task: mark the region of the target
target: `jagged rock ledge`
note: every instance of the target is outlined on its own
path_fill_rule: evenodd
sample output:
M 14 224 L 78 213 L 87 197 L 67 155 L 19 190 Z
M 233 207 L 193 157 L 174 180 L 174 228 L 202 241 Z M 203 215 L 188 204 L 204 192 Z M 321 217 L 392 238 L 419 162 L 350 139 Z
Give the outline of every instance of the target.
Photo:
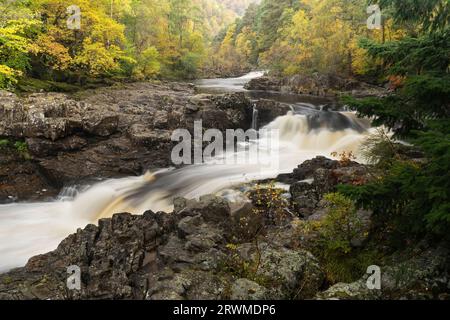
M 298 75 L 287 77 L 281 77 L 266 76 L 253 79 L 246 84 L 245 88 L 249 90 L 272 91 L 292 94 L 307 95 L 334 98 L 343 94 L 348 94 L 355 97 L 378 96 L 386 95 L 387 91 L 385 88 L 373 85 L 352 79 L 343 78 L 335 75 L 327 74 L 320 74 L 316 73 L 311 75 Z
M 26 149 L 19 153 L 5 151 L 0 144 L 0 179 L 2 183 L 0 190 L 0 203 L 13 199 L 17 201 L 40 199 L 55 196 L 63 186 L 85 183 L 91 180 L 121 177 L 141 174 L 148 170 L 171 167 L 170 155 L 173 144 L 170 138 L 174 129 L 191 129 L 195 120 L 202 119 L 204 128 L 215 128 L 220 130 L 241 128 L 246 129 L 251 128 L 252 118 L 252 104 L 242 93 L 219 95 L 197 95 L 193 85 L 184 83 L 162 83 L 136 83 L 86 91 L 74 96 L 58 93 L 36 93 L 23 97 L 4 91 L 0 91 L 0 140 L 10 140 L 12 145 L 17 141 L 26 142 Z
M 297 228 L 299 217 L 287 214 L 280 220 L 274 221 L 272 216 L 255 214 L 255 201 L 230 202 L 220 197 L 209 195 L 198 200 L 176 199 L 174 212 L 170 214 L 147 212 L 139 216 L 123 213 L 99 221 L 97 225 L 89 225 L 63 240 L 55 251 L 31 258 L 25 267 L 12 270 L 0 276 L 0 299 L 246 299 L 385 299 L 448 298 L 448 272 L 449 252 L 444 249 L 417 248 L 410 255 L 394 258 L 389 266 L 382 266 L 382 290 L 369 290 L 366 285 L 367 275 L 357 282 L 348 284 L 341 283 L 327 288 L 324 271 L 318 260 L 307 250 L 306 240 Z M 368 179 L 363 166 L 353 162 L 341 163 L 320 156 L 299 166 L 292 174 L 278 178 L 291 184 L 291 196 L 302 219 L 318 221 L 328 215 L 321 200 L 323 194 L 334 190 L 337 184 L 346 181 Z M 68 290 L 66 286 L 67 266 L 78 265 L 81 269 L 81 291 Z M 366 226 L 370 226 L 370 212 L 362 212 Z M 266 230 L 260 234 L 255 232 L 262 229 Z

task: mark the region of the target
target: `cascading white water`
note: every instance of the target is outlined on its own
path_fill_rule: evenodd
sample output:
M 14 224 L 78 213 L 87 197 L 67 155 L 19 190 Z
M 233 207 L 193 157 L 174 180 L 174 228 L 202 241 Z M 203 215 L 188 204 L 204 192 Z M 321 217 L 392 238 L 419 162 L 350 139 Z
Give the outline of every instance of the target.
M 210 91 L 214 92 L 217 91 L 224 92 L 224 91 L 228 92 L 232 92 L 245 91 L 244 86 L 249 80 L 263 76 L 265 72 L 263 71 L 253 71 L 243 76 L 235 78 L 215 79 L 206 79 L 200 80 L 196 82 L 197 87 L 203 89 L 209 89 L 206 91 Z
M 233 185 L 254 180 L 273 178 L 278 174 L 291 172 L 299 164 L 318 155 L 329 156 L 332 152 L 353 151 L 356 155 L 358 147 L 368 132 L 359 132 L 353 129 L 337 130 L 322 127 L 315 129 L 310 128 L 307 116 L 290 113 L 278 118 L 268 125 L 265 129 L 279 129 L 279 168 L 276 173 L 261 166 L 252 164 L 206 164 L 189 166 L 176 170 L 166 170 L 142 176 L 108 180 L 77 192 L 71 190 L 59 199 L 52 202 L 30 203 L 14 203 L 0 206 L 0 271 L 24 265 L 29 258 L 55 249 L 60 241 L 77 229 L 91 223 L 96 223 L 99 218 L 111 217 L 114 213 L 127 212 L 140 215 L 147 210 L 171 212 L 173 196 L 194 198 L 207 194 L 216 193 Z M 271 157 L 271 153 L 260 149 L 260 157 Z
M 253 108 L 252 121 L 252 129 L 254 130 L 258 130 L 258 118 L 259 112 L 255 105 Z

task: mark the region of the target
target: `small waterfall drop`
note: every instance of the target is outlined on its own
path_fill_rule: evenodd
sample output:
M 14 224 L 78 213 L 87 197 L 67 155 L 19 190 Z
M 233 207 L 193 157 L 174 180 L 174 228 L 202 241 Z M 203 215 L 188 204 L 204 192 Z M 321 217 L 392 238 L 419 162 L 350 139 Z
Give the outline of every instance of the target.
M 351 151 L 356 155 L 360 144 L 367 134 L 354 129 L 350 124 L 354 122 L 350 116 L 341 115 L 349 120 L 349 127 L 342 130 L 334 130 L 332 121 L 327 123 L 326 116 L 321 126 L 311 127 L 310 117 L 290 112 L 286 115 L 278 118 L 264 128 L 278 130 L 279 134 L 279 169 L 275 173 L 259 165 L 249 164 L 224 164 L 220 165 L 208 164 L 194 165 L 175 170 L 168 169 L 138 177 L 107 180 L 83 189 L 67 188 L 58 199 L 52 202 L 28 203 L 14 203 L 0 206 L 0 271 L 24 265 L 29 257 L 55 249 L 59 242 L 77 229 L 91 223 L 97 223 L 98 219 L 109 217 L 118 212 L 129 212 L 135 214 L 141 214 L 147 210 L 171 212 L 173 208 L 172 202 L 175 195 L 193 199 L 206 194 L 215 193 L 237 184 L 263 179 L 273 178 L 282 173 L 290 173 L 298 165 L 304 161 L 319 155 L 330 157 L 331 152 Z M 273 156 L 262 149 L 260 155 L 270 162 Z M 257 118 L 253 125 L 257 126 Z
M 258 123 L 258 119 L 259 111 L 257 109 L 256 105 L 253 106 L 252 123 L 252 129 L 254 130 L 258 130 L 259 128 L 258 129 L 259 124 Z
M 330 157 L 332 152 L 351 151 L 357 155 L 360 144 L 371 131 L 368 120 L 358 119 L 354 113 L 346 112 L 319 111 L 313 104 L 299 102 L 291 105 L 291 112 L 274 120 L 263 129 L 277 130 L 279 134 L 278 165 L 276 172 L 260 164 L 214 164 L 210 162 L 198 165 L 187 166 L 180 169 L 166 169 L 136 177 L 131 177 L 101 181 L 91 186 L 65 188 L 57 199 L 47 202 L 23 203 L 12 203 L 0 206 L 0 272 L 24 265 L 30 257 L 54 250 L 65 237 L 88 224 L 96 224 L 100 218 L 111 217 L 114 213 L 127 212 L 134 214 L 141 214 L 148 210 L 169 212 L 173 211 L 173 198 L 179 196 L 193 199 L 206 194 L 213 194 L 242 183 L 273 178 L 282 173 L 290 173 L 302 162 L 320 155 Z M 244 90 L 243 85 L 251 79 L 262 75 L 262 72 L 254 72 L 240 78 L 203 81 L 206 88 L 226 88 L 234 92 Z M 267 164 L 274 160 L 269 146 L 263 144 L 258 147 L 259 155 Z M 258 109 L 253 107 L 252 128 L 258 131 Z M 225 154 L 224 157 L 233 157 L 237 154 Z

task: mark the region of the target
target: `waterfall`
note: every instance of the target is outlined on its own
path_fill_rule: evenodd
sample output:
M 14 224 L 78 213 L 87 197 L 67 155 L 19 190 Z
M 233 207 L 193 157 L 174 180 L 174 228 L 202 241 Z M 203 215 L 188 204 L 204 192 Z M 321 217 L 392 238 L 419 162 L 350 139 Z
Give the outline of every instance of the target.
M 88 224 L 97 223 L 98 219 L 110 217 L 115 213 L 124 212 L 135 214 L 141 214 L 148 210 L 171 212 L 173 208 L 173 197 L 179 196 L 193 199 L 206 194 L 213 194 L 242 183 L 273 178 L 282 173 L 290 173 L 302 162 L 320 155 L 330 157 L 332 152 L 351 151 L 358 156 L 358 147 L 371 130 L 367 120 L 358 119 L 352 112 L 319 112 L 310 108 L 311 112 L 304 112 L 309 106 L 294 106 L 289 113 L 274 120 L 263 129 L 278 130 L 279 136 L 279 166 L 276 172 L 269 170 L 264 165 L 246 164 L 219 164 L 207 163 L 189 166 L 178 169 L 167 169 L 137 177 L 106 180 L 90 186 L 66 188 L 55 201 L 30 203 L 13 203 L 0 206 L 0 272 L 24 265 L 30 257 L 54 250 L 65 237 Z M 273 160 L 273 155 L 267 146 L 258 146 L 259 156 L 269 163 Z M 258 110 L 254 106 L 252 128 L 258 130 Z M 234 157 L 236 154 L 225 154 L 225 157 Z
M 258 130 L 258 115 L 259 113 L 256 107 L 256 105 L 253 106 L 252 124 L 252 129 L 254 130 Z

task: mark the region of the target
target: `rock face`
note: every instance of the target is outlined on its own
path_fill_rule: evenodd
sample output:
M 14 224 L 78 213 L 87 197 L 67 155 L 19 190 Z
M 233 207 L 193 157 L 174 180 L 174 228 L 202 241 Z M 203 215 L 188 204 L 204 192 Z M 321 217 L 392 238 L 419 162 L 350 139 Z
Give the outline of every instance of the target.
M 0 299 L 178 299 L 198 300 L 227 299 L 250 300 L 275 299 L 449 299 L 450 277 L 450 252 L 443 246 L 430 246 L 425 242 L 408 250 L 385 258 L 381 265 L 381 290 L 370 290 L 367 285 L 368 275 L 353 283 L 339 283 L 327 288 L 326 277 L 318 260 L 307 249 L 306 242 L 315 238 L 307 239 L 298 230 L 299 217 L 288 215 L 278 222 L 270 219 L 270 211 L 262 212 L 258 210 L 259 201 L 248 202 L 244 197 L 237 202 L 230 202 L 220 197 L 209 195 L 196 200 L 175 199 L 173 214 L 148 212 L 140 216 L 123 213 L 99 221 L 97 225 L 89 225 L 68 237 L 52 252 L 31 258 L 25 266 L 0 275 Z M 322 194 L 332 191 L 339 181 L 361 180 L 367 178 L 360 165 L 352 162 L 343 163 L 319 157 L 299 166 L 288 178 L 293 182 L 290 192 L 297 207 L 293 211 L 306 220 L 321 220 L 327 215 Z M 81 290 L 72 290 L 67 287 L 68 271 L 69 266 L 79 266 L 81 273 Z M 361 220 L 368 219 L 363 225 L 370 225 L 370 213 L 360 211 Z
M 0 202 L 4 202 L 9 197 L 21 200 L 30 200 L 29 192 L 14 185 L 15 181 L 27 180 L 36 184 L 29 190 L 58 189 L 65 185 L 97 178 L 108 178 L 142 174 L 146 170 L 156 169 L 170 166 L 171 134 L 177 128 L 192 130 L 194 121 L 202 119 L 204 128 L 216 128 L 220 130 L 241 128 L 246 129 L 250 128 L 252 119 L 252 103 L 242 94 L 214 95 L 196 95 L 193 86 L 189 84 L 169 83 L 154 84 L 150 83 L 135 83 L 126 85 L 83 92 L 76 97 L 57 93 L 37 93 L 21 98 L 11 93 L 0 91 L 0 138 L 12 141 L 26 141 L 29 163 L 18 166 L 15 160 L 0 154 L 0 161 L 5 172 L 0 171 L 0 176 L 4 177 L 5 185 L 0 190 Z M 8 179 L 9 173 L 13 171 L 14 179 Z
M 258 111 L 258 118 L 259 126 L 261 127 L 271 122 L 276 118 L 287 114 L 291 109 L 289 105 L 265 99 L 260 99 L 255 103 L 255 107 Z
M 308 218 L 314 214 L 316 217 L 321 214 L 321 204 L 320 202 L 325 194 L 335 191 L 337 185 L 342 184 L 365 184 L 369 179 L 369 175 L 366 167 L 355 162 L 345 162 L 345 163 L 319 156 L 311 160 L 306 161 L 297 167 L 292 174 L 288 174 L 280 175 L 277 179 L 281 182 L 290 184 L 291 201 L 294 209 L 298 214 L 304 218 Z
M 253 90 L 261 90 L 276 91 L 284 93 L 288 93 L 304 95 L 311 95 L 323 97 L 334 97 L 343 92 L 350 93 L 355 96 L 368 96 L 385 94 L 385 89 L 380 87 L 375 86 L 352 79 L 347 79 L 337 76 L 329 74 L 316 74 L 318 73 L 310 75 L 297 75 L 289 77 L 280 78 L 270 77 L 264 77 L 253 79 L 245 86 L 246 89 Z
M 141 216 L 133 216 L 129 214 L 118 214 L 109 219 L 100 220 L 98 226 L 90 225 L 65 239 L 55 251 L 30 259 L 26 266 L 0 276 L 0 299 L 229 299 L 248 299 L 313 298 L 325 278 L 316 259 L 308 252 L 286 247 L 271 241 L 269 236 L 258 247 L 261 252 L 258 268 L 250 270 L 242 263 L 249 259 L 253 262 L 257 251 L 254 244 L 236 240 L 233 227 L 235 223 L 229 203 L 221 198 L 206 196 L 197 201 L 177 200 L 175 213 L 170 214 L 148 212 Z M 78 265 L 81 270 L 81 291 L 68 290 L 66 286 L 67 266 Z M 237 243 L 235 248 L 248 248 L 248 250 L 230 250 L 230 242 Z
M 443 247 L 436 247 L 438 248 L 422 250 L 403 255 L 398 257 L 394 257 L 392 262 L 387 266 L 381 268 L 381 289 L 370 290 L 367 285 L 368 275 L 353 283 L 339 283 L 333 286 L 324 292 L 318 294 L 316 298 L 321 299 L 358 300 L 392 299 L 399 300 L 448 299 L 450 295 L 442 292 L 448 292 L 450 283 L 448 265 L 450 257 L 449 251 Z
M 38 165 L 30 161 L 24 161 L 23 157 L 14 151 L 12 151 L 5 148 L 0 148 L 0 202 L 12 202 L 24 197 L 30 200 L 44 199 L 47 197 L 51 197 L 56 195 L 58 191 L 41 173 Z

